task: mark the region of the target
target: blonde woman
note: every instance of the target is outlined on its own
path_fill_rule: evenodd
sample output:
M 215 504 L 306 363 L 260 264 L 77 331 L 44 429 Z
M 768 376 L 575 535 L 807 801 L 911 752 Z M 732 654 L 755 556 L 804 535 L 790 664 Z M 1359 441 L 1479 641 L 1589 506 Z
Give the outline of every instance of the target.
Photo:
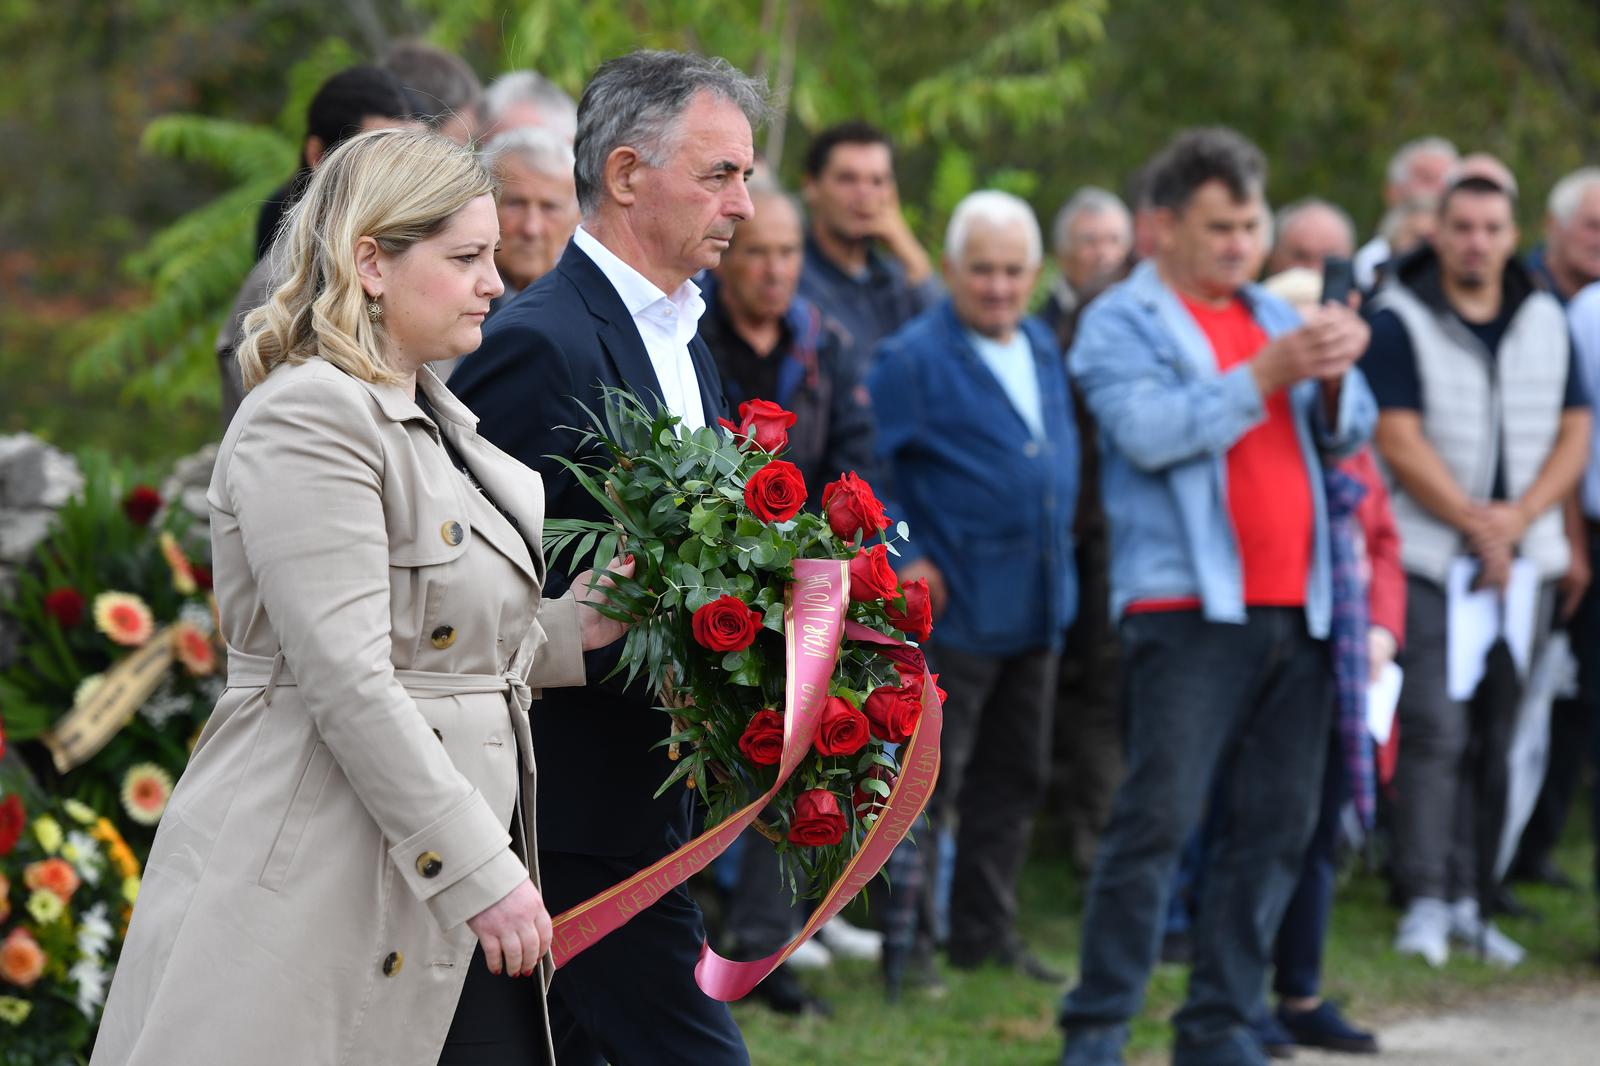
M 382 1064 L 386 1066 L 551 1061 L 543 996 L 550 925 L 528 858 L 534 854 L 534 767 L 527 713 L 540 688 L 584 683 L 583 651 L 611 643 L 623 629 L 593 609 L 605 582 L 581 576 L 568 598 L 541 601 L 543 494 L 538 476 L 476 436 L 474 419 L 425 364 L 475 350 L 489 302 L 503 290 L 492 260 L 498 237 L 492 181 L 471 153 L 434 134 L 384 130 L 350 139 L 317 169 L 280 245 L 282 285 L 246 321 L 239 356 L 248 393 L 222 444 L 209 493 L 220 630 L 228 645 L 229 686 L 202 734 L 159 829 L 92 1063 Z

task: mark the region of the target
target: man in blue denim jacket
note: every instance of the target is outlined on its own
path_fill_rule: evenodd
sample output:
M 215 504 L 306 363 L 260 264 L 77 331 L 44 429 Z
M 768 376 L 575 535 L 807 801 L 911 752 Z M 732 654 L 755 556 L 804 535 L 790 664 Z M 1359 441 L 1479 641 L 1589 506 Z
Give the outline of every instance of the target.
M 903 581 L 927 579 L 936 622 L 928 656 L 947 693 L 941 775 L 931 810 L 936 830 L 919 841 L 919 850 L 956 822 L 957 844 L 951 892 L 948 948 L 951 963 L 964 969 L 992 961 L 1044 980 L 1062 979 L 1025 951 L 1015 935 L 1016 885 L 1048 770 L 1050 718 L 1059 650 L 1077 606 L 1071 532 L 1077 492 L 1079 447 L 1062 361 L 1048 327 L 1024 316 L 1043 253 L 1038 223 L 1026 202 L 1002 192 L 981 191 L 965 197 L 952 216 L 945 247 L 945 275 L 951 297 L 915 318 L 882 345 L 868 380 L 878 424 L 878 450 L 889 475 L 889 493 L 912 532 L 897 564 Z M 927 862 L 930 883 L 939 864 Z
M 1293 887 L 1316 815 L 1333 703 L 1328 635 L 1331 604 L 1329 531 L 1322 466 L 1355 450 L 1370 434 L 1377 411 L 1355 364 L 1367 341 L 1366 325 L 1347 307 L 1322 306 L 1303 323 L 1291 307 L 1249 283 L 1262 259 L 1265 161 L 1256 147 L 1229 129 L 1182 132 L 1150 166 L 1149 177 L 1157 238 L 1156 256 L 1088 308 L 1070 355 L 1070 369 L 1101 429 L 1103 498 L 1111 531 L 1112 611 L 1120 620 L 1125 662 L 1128 770 L 1097 857 L 1086 909 L 1079 984 L 1063 1001 L 1064 1066 L 1115 1065 L 1157 954 L 1171 873 L 1180 848 L 1200 821 L 1219 769 L 1226 772 L 1218 802 L 1223 826 L 1209 852 L 1188 1001 L 1175 1018 L 1177 1066 L 1257 1066 L 1267 1060 L 1246 1024 L 1261 995 L 1275 930 Z

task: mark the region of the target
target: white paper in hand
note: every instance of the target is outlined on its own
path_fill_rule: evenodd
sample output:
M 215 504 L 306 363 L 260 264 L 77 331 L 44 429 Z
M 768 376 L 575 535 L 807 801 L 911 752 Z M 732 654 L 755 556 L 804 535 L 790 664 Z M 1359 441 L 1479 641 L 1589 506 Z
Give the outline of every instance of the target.
M 1380 747 L 1387 744 L 1391 734 L 1403 681 L 1403 671 L 1397 664 L 1389 662 L 1368 689 L 1367 720 L 1369 733 Z

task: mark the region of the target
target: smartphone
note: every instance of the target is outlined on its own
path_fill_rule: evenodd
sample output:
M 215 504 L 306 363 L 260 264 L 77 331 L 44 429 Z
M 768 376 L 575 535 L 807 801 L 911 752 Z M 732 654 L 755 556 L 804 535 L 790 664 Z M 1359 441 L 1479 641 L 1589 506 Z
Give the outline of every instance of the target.
M 1324 259 L 1323 282 L 1321 303 L 1326 304 L 1331 302 L 1343 305 L 1348 303 L 1348 298 L 1354 287 L 1353 265 L 1350 258 L 1331 256 Z

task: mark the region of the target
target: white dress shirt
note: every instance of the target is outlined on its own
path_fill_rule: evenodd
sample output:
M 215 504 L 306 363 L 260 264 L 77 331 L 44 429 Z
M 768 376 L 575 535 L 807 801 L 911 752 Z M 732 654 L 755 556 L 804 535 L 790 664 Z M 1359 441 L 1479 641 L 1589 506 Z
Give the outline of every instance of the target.
M 696 284 L 686 279 L 670 297 L 579 225 L 572 240 L 595 263 L 615 289 L 630 314 L 646 349 L 661 389 L 661 402 L 673 413 L 680 417 L 686 430 L 701 429 L 707 424 L 697 376 L 688 347 L 707 307 Z

